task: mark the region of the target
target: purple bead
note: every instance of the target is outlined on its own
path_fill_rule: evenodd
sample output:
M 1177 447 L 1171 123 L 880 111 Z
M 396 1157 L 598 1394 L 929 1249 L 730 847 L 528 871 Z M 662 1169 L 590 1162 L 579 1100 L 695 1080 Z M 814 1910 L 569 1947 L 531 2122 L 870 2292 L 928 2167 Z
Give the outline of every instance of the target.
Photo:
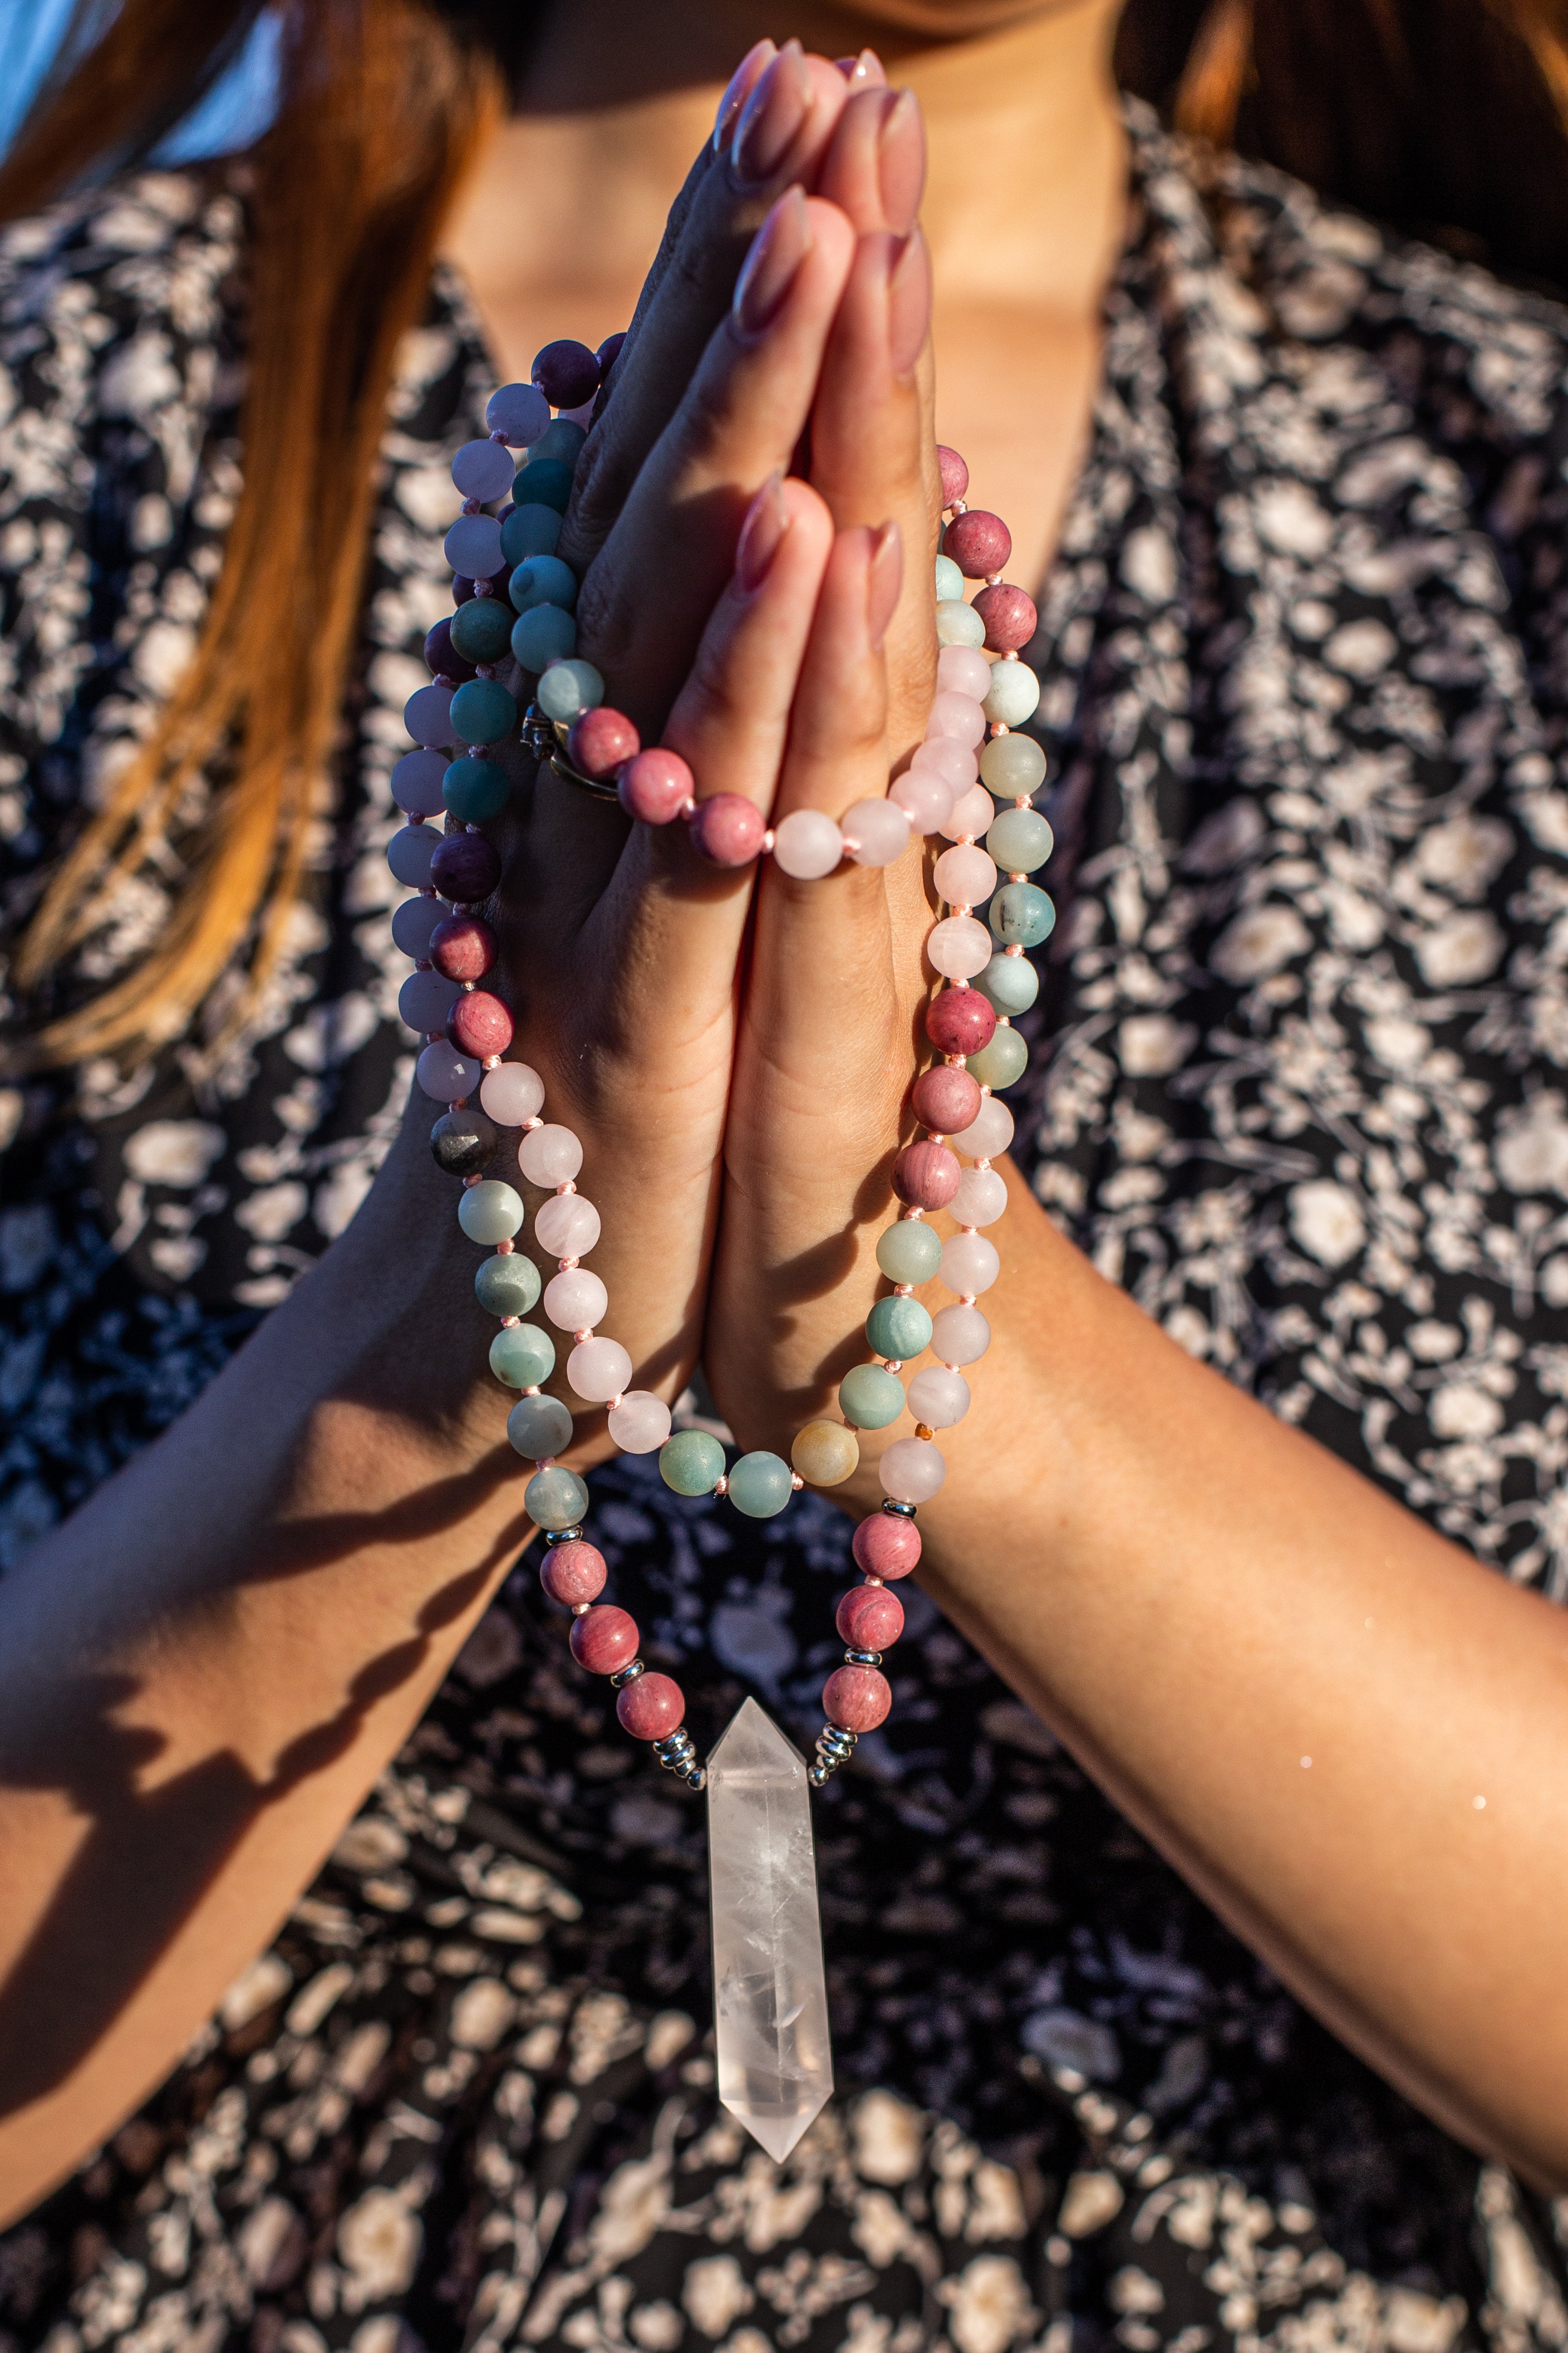
M 535 385 L 516 383 L 499 388 L 489 398 L 486 412 L 486 424 L 492 432 L 500 433 L 510 447 L 528 446 L 541 438 L 550 424 L 549 401 Z
M 533 361 L 532 379 L 552 406 L 560 410 L 574 410 L 592 399 L 600 384 L 600 364 L 595 353 L 580 343 L 562 339 L 546 345 Z
M 599 347 L 596 355 L 599 365 L 601 384 L 606 383 L 626 341 L 626 332 L 622 331 L 607 338 Z
M 394 766 L 390 782 L 394 800 L 404 810 L 427 816 L 442 808 L 442 783 L 447 765 L 445 755 L 437 750 L 424 748 L 405 754 Z
M 475 675 L 474 666 L 458 654 L 450 641 L 450 617 L 444 617 L 427 632 L 424 644 L 424 659 L 433 674 L 461 682 Z M 471 600 L 472 582 L 468 584 Z
M 400 1018 L 412 1029 L 430 1036 L 443 1030 L 458 991 L 457 985 L 434 971 L 415 971 L 405 980 L 399 991 L 398 1007 Z
M 637 1656 L 640 1639 L 636 1620 L 626 1611 L 613 1605 L 600 1605 L 591 1608 L 585 1615 L 574 1621 L 569 1639 L 574 1658 L 590 1672 L 606 1674 L 619 1672 Z
M 501 860 L 491 843 L 482 834 L 463 832 L 447 835 L 439 841 L 430 863 L 430 881 L 440 895 L 458 904 L 472 904 L 487 898 L 496 890 L 501 876 Z
M 452 481 L 465 499 L 475 499 L 486 504 L 503 499 L 510 491 L 514 470 L 508 448 L 489 439 L 474 439 L 461 446 L 451 464 Z

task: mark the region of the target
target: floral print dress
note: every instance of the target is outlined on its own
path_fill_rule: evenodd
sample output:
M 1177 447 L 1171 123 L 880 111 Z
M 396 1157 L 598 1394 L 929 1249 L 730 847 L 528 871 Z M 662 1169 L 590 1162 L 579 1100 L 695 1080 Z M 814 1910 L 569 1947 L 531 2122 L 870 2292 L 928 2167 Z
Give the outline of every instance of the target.
M 278 1942 L 246 1970 L 162 2090 L 0 2247 L 0 2348 L 129 2353 L 1530 2353 L 1568 2342 L 1562 2214 L 1447 2137 L 1334 2041 L 1218 1923 L 924 1598 L 912 1590 L 894 1715 L 822 1797 L 816 1821 L 838 2078 L 837 2096 L 782 2168 L 752 2146 L 713 2096 L 701 1810 L 619 1736 L 521 1563 Z M 1052 1215 L 1172 1334 L 1507 1577 L 1568 1595 L 1568 313 L 1337 211 L 1269 172 L 1186 153 L 1131 106 L 1135 227 L 1112 289 L 1093 439 L 1040 607 L 1058 902 L 1019 1118 L 1021 1159 Z M 11 1559 L 174 1418 L 353 1214 L 401 1113 L 414 1048 L 395 1019 L 386 789 L 423 632 L 446 607 L 447 460 L 478 423 L 489 371 L 458 286 L 440 280 L 393 396 L 349 748 L 286 959 L 255 1022 L 219 1047 L 220 1008 L 139 1070 L 93 1065 L 5 1094 L 0 1536 Z M 243 186 L 216 173 L 142 175 L 11 230 L 0 259 L 0 828 L 12 928 L 95 792 L 149 723 L 197 630 L 236 491 Z M 704 1745 L 749 1692 L 808 1742 L 849 1530 L 821 1497 L 762 1525 L 668 1493 L 646 1460 L 595 1476 L 594 1529 L 655 1661 L 680 1671 Z M 166 906 L 156 875 L 125 889 L 80 953 L 85 984 L 141 954 Z

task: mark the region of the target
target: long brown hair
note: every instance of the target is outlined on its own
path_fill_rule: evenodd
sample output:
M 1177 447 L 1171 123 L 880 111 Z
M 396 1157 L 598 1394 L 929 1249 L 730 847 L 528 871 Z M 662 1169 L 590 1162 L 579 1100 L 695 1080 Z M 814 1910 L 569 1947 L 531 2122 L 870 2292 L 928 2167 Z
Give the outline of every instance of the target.
M 421 309 L 435 238 L 461 174 L 504 95 L 495 42 L 457 0 L 278 0 L 283 69 L 277 116 L 254 150 L 247 263 L 249 381 L 243 418 L 243 489 L 199 648 L 151 739 L 57 871 L 18 953 L 16 981 L 33 988 L 92 924 L 107 888 L 153 856 L 191 779 L 205 773 L 216 788 L 163 938 L 136 971 L 37 1030 L 33 1050 L 57 1060 L 154 1041 L 181 1027 L 248 936 L 252 981 L 265 976 L 299 883 L 309 807 L 331 758 L 359 610 L 377 448 L 397 338 Z M 1568 0 L 1131 0 L 1119 37 L 1119 70 L 1185 127 L 1280 165 L 1339 200 L 1446 242 L 1506 273 L 1568 288 Z M 145 155 L 238 51 L 260 0 L 80 0 L 72 40 L 0 173 L 0 223 Z

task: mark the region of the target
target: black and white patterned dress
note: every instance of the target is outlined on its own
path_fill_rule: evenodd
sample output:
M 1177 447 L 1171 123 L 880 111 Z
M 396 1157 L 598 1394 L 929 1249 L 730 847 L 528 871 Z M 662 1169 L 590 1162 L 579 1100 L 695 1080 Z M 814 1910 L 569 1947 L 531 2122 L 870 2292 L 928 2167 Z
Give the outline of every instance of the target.
M 718 2109 L 712 2091 L 701 1814 L 619 1736 L 522 1564 L 276 1945 L 246 1972 L 160 2094 L 0 2248 L 0 2347 L 142 2353 L 411 2353 L 522 2346 L 601 2353 L 1083 2353 L 1560 2348 L 1568 2339 L 1559 2216 L 1432 2126 L 1316 2025 L 1140 1838 L 929 1602 L 913 1591 L 892 1720 L 825 1795 L 816 1817 L 840 2089 L 786 2167 L 775 2168 Z M 1114 287 L 1093 442 L 1042 604 L 1041 662 L 1062 905 L 1020 1116 L 1021 1155 L 1051 1213 L 1173 1334 L 1508 1577 L 1568 1594 L 1568 314 L 1344 216 L 1268 172 L 1194 159 L 1131 108 L 1136 227 Z M 349 755 L 265 1016 L 221 1050 L 211 1021 L 131 1075 L 98 1065 L 5 1095 L 0 1534 L 12 1558 L 184 1407 L 352 1214 L 400 1116 L 414 1047 L 395 1019 L 385 789 L 424 630 L 444 608 L 449 453 L 476 428 L 489 370 L 458 288 L 443 280 L 406 351 L 390 415 Z M 197 629 L 234 498 L 243 190 L 219 174 L 146 175 L 10 232 L 0 273 L 0 816 L 11 923 L 178 670 Z M 749 1690 L 809 1739 L 849 1531 L 819 1497 L 760 1525 L 668 1493 L 644 1460 L 595 1476 L 595 1532 L 657 1661 L 679 1668 L 704 1744 Z M 121 970 L 158 927 L 163 887 L 141 879 L 81 954 L 84 980 Z

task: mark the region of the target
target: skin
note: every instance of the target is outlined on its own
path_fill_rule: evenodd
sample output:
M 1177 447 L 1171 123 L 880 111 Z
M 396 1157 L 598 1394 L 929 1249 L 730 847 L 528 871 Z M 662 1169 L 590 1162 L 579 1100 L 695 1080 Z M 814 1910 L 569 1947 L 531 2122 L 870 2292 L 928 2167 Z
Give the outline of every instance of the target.
M 1013 1177 L 992 1351 L 973 1377 L 977 1410 L 943 1440 L 949 1482 L 921 1515 L 929 1589 L 1163 1849 L 1318 2012 L 1445 2123 L 1550 2187 L 1568 2181 L 1568 2034 L 1556 1997 L 1568 1763 L 1562 1617 L 1480 1567 L 1177 1349 L 1070 1248 Z M 20 2212 L 160 2079 L 237 1968 L 263 1943 L 415 1719 L 528 1533 L 448 1184 L 430 1167 L 418 1103 L 357 1219 L 187 1416 L 46 1541 L 0 1592 L 0 1839 L 9 1900 L 0 1925 L 0 2196 Z M 1042 556 L 1085 429 L 1098 291 L 1120 228 L 1121 185 L 1103 60 L 1110 10 L 942 7 L 912 5 L 806 20 L 837 55 L 880 37 L 929 103 L 937 350 L 922 349 L 925 268 L 874 166 L 879 88 L 815 81 L 818 102 L 769 181 L 743 185 L 709 148 L 689 177 L 600 427 L 565 543 L 584 575 L 583 628 L 637 715 L 759 806 L 843 807 L 877 791 L 917 736 L 932 672 L 933 432 L 986 455 L 985 497 L 1032 520 Z M 605 1236 L 594 1256 L 640 1383 L 675 1391 L 699 1354 L 742 1441 L 776 1447 L 830 1398 L 868 1303 L 928 977 L 919 947 L 931 911 L 916 859 L 805 886 L 700 869 L 676 828 L 654 835 L 544 779 L 521 792 L 505 846 L 502 976 L 557 1115 L 579 1129 Z M 532 248 L 604 267 L 602 318 L 507 274 L 452 236 L 498 344 L 517 371 L 552 333 L 607 333 L 631 309 L 636 212 L 721 69 L 762 28 L 738 5 L 661 13 L 658 79 L 591 111 L 595 59 L 635 60 L 637 13 L 603 7 L 551 19 L 493 195 L 524 185 L 565 210 Z M 987 368 L 955 375 L 961 402 L 1053 353 L 1079 389 L 1010 440 L 1003 401 L 973 435 L 945 394 L 943 304 L 971 300 Z M 766 326 L 721 322 L 737 260 L 782 183 L 815 189 L 772 216 L 769 253 L 810 242 Z M 605 239 L 583 221 L 595 156 L 631 156 Z M 973 108 L 988 91 L 987 155 L 1011 158 L 996 194 L 973 187 Z M 812 481 L 773 484 L 811 417 Z M 574 1462 L 604 1452 L 603 1422 L 583 1416 Z M 846 1502 L 876 1501 L 871 1445 Z

